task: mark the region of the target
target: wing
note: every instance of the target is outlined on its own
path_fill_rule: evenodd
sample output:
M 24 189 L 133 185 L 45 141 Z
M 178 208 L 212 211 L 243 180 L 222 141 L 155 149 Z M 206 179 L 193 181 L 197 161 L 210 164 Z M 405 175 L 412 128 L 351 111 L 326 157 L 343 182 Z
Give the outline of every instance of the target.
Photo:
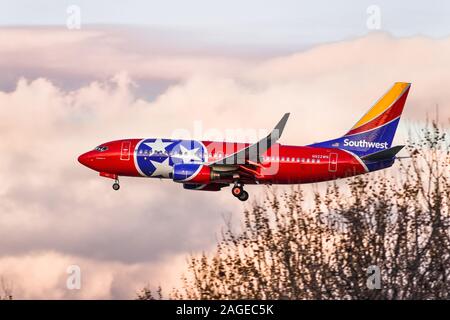
M 216 161 L 210 164 L 210 166 L 237 165 L 242 165 L 250 163 L 260 163 L 261 161 L 260 156 L 268 150 L 272 145 L 276 143 L 281 136 L 285 126 L 288 120 L 290 113 L 286 113 L 278 123 L 269 135 L 262 139 L 256 143 L 249 146 L 241 150 L 222 159 Z
M 286 113 L 278 123 L 269 135 L 257 142 L 233 154 L 209 164 L 212 169 L 217 172 L 222 172 L 223 176 L 228 176 L 233 180 L 238 180 L 255 181 L 256 179 L 261 177 L 257 170 L 260 165 L 261 167 L 261 156 L 277 142 L 281 136 L 290 114 Z

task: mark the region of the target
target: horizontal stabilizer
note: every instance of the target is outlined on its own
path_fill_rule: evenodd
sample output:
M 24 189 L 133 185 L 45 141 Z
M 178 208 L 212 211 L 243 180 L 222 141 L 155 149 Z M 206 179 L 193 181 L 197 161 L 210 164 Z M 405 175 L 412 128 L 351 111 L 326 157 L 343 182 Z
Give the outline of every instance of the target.
M 395 146 L 391 148 L 377 152 L 361 157 L 362 160 L 367 161 L 378 161 L 390 159 L 394 157 L 399 152 L 404 148 L 404 145 L 398 145 L 400 146 Z

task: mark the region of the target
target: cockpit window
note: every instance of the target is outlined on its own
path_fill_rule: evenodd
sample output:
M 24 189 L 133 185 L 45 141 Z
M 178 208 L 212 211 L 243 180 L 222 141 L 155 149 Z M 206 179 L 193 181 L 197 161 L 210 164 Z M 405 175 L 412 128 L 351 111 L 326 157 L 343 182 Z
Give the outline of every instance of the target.
M 102 152 L 108 150 L 108 147 L 104 146 L 99 146 L 94 149 L 97 151 Z

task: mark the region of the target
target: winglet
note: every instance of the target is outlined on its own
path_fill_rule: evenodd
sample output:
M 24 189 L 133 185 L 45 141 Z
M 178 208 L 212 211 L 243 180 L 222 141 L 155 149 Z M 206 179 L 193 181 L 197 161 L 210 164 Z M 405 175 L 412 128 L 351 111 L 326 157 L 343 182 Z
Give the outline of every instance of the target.
M 287 122 L 290 115 L 290 113 L 285 113 L 281 120 L 277 124 L 272 132 L 274 140 L 278 140 L 281 136 L 283 132 L 285 126 Z
M 286 113 L 281 119 L 269 135 L 262 139 L 256 143 L 249 146 L 237 152 L 215 162 L 209 165 L 225 164 L 232 165 L 240 164 L 244 164 L 250 161 L 252 162 L 259 163 L 261 162 L 260 155 L 266 152 L 280 138 L 289 117 L 290 113 Z

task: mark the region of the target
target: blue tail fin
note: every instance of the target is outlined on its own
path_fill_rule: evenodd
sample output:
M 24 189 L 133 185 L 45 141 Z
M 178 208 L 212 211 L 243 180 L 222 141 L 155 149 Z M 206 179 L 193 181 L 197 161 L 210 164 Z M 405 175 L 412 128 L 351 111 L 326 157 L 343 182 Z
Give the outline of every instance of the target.
M 401 116 L 410 87 L 410 83 L 398 82 L 383 96 L 375 104 L 345 135 L 339 138 L 309 145 L 316 147 L 325 147 L 338 148 L 350 151 L 360 156 L 366 155 L 390 148 Z

